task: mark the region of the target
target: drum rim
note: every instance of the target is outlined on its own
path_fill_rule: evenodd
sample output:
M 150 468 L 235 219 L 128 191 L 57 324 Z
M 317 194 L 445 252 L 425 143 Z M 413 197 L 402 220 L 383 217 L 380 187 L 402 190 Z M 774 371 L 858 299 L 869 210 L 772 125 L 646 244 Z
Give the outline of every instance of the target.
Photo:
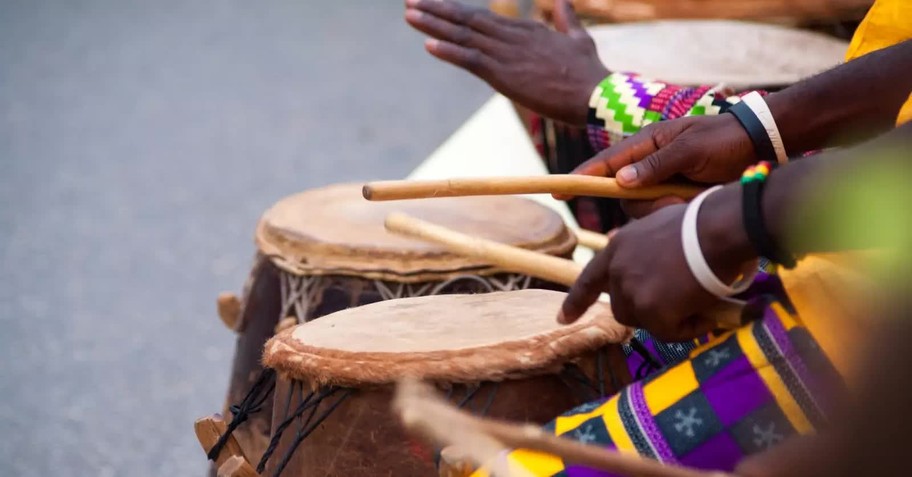
M 557 326 L 544 333 L 466 348 L 429 351 L 409 351 L 405 352 L 371 351 L 366 352 L 336 349 L 305 344 L 293 336 L 296 329 L 306 329 L 307 323 L 284 330 L 270 340 L 264 348 L 263 363 L 289 379 L 308 383 L 311 387 L 338 386 L 364 387 L 391 384 L 401 377 L 409 376 L 434 382 L 467 383 L 513 379 L 553 373 L 568 362 L 608 345 L 626 342 L 633 331 L 614 321 L 609 304 L 597 303 L 582 319 L 571 325 Z M 487 299 L 497 299 L 497 295 L 510 294 L 565 294 L 547 290 L 519 290 L 484 294 Z M 392 306 L 394 301 L 431 301 L 441 297 L 410 297 L 361 306 Z M 331 314 L 317 320 L 333 319 Z M 450 300 L 461 295 L 446 295 Z
M 444 280 L 469 273 L 484 276 L 510 272 L 477 259 L 461 256 L 441 248 L 431 251 L 412 252 L 404 250 L 365 249 L 361 250 L 344 245 L 303 240 L 297 241 L 273 228 L 266 222 L 271 210 L 282 202 L 303 193 L 345 187 L 361 187 L 358 183 L 341 183 L 311 189 L 283 197 L 264 212 L 257 224 L 255 235 L 255 243 L 259 252 L 268 258 L 279 269 L 296 276 L 327 275 L 340 275 L 411 283 Z M 576 237 L 557 212 L 528 198 L 511 196 L 500 199 L 514 200 L 542 213 L 561 225 L 554 236 L 541 238 L 538 242 L 513 244 L 520 247 L 555 256 L 570 257 L 577 244 Z

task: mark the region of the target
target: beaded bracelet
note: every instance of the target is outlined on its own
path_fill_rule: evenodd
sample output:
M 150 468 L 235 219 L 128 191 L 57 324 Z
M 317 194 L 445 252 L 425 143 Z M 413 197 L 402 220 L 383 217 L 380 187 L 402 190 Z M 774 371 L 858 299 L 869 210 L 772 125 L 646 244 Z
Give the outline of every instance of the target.
M 794 268 L 796 261 L 794 256 L 775 245 L 766 228 L 762 210 L 762 195 L 766 181 L 771 172 L 777 164 L 767 161 L 762 161 L 757 164 L 747 168 L 742 175 L 741 180 L 743 194 L 742 207 L 744 227 L 749 240 L 759 255 L 788 269 Z

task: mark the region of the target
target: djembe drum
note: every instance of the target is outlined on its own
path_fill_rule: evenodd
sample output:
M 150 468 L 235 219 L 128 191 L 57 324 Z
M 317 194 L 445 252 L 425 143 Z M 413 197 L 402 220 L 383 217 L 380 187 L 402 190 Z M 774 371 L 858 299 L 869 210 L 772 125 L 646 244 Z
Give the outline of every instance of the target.
M 574 8 L 578 15 L 596 22 L 616 23 L 674 19 L 711 19 L 744 20 L 766 20 L 799 25 L 817 23 L 859 20 L 875 0 L 573 0 Z M 536 15 L 546 18 L 553 17 L 554 0 L 534 0 Z
M 334 185 L 297 194 L 281 200 L 262 216 L 256 231 L 257 257 L 241 301 L 224 295 L 220 300 L 220 314 L 239 333 L 227 401 L 231 412 L 241 423 L 233 433 L 247 456 L 259 457 L 265 449 L 270 430 L 271 400 L 255 406 L 244 401 L 252 387 L 260 386 L 262 346 L 274 334 L 278 324 L 300 323 L 340 310 L 369 303 L 396 298 L 451 293 L 473 293 L 556 286 L 521 275 L 503 272 L 480 261 L 451 254 L 439 246 L 390 234 L 383 227 L 384 218 L 392 211 L 402 211 L 466 233 L 556 256 L 570 257 L 577 241 L 557 213 L 530 200 L 512 197 L 475 197 L 395 202 L 369 202 L 363 199 L 360 185 Z
M 825 35 L 797 29 L 757 23 L 726 21 L 679 20 L 613 25 L 599 25 L 589 29 L 603 63 L 612 71 L 635 72 L 645 77 L 683 86 L 724 85 L 735 91 L 754 89 L 778 90 L 841 63 L 848 43 Z M 532 115 L 525 118 L 531 134 L 551 173 L 567 173 L 596 154 L 589 142 L 586 130 Z M 615 200 L 582 198 L 570 204 L 581 226 L 592 229 L 599 227 L 607 230 L 623 224 L 626 219 Z M 594 215 L 599 220 L 590 220 Z
M 609 305 L 599 302 L 579 321 L 569 326 L 558 325 L 555 318 L 565 293 L 546 290 L 525 290 L 475 295 L 454 295 L 397 299 L 342 311 L 279 333 L 265 346 L 264 363 L 277 371 L 272 442 L 259 467 L 269 476 L 435 475 L 435 451 L 407 438 L 390 406 L 394 382 L 405 377 L 427 380 L 445 390 L 451 402 L 478 414 L 515 421 L 543 424 L 575 406 L 609 395 L 628 379 L 618 345 L 631 335 L 628 329 L 614 321 Z

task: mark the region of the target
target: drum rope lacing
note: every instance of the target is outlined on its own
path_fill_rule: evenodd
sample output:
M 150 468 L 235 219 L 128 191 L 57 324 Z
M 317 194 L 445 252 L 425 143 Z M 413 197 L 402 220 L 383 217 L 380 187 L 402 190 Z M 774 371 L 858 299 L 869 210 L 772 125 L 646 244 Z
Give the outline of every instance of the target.
M 239 404 L 230 405 L 229 409 L 232 415 L 232 420 L 228 425 L 225 432 L 222 434 L 207 454 L 208 459 L 214 461 L 217 459 L 235 429 L 245 422 L 253 414 L 259 411 L 270 396 L 275 386 L 275 371 L 267 368 L 262 371 L 248 393 Z
M 334 386 L 320 392 L 309 392 L 292 413 L 288 414 L 295 389 L 303 395 L 303 382 L 297 381 L 289 388 L 283 413 L 286 417 L 274 430 L 268 446 L 256 467 L 257 473 L 263 473 L 267 463 L 276 450 L 284 432 L 309 409 L 309 414 L 301 424 L 291 444 L 282 457 L 272 476 L 278 477 L 290 461 L 300 444 L 353 393 L 354 389 Z M 259 411 L 276 387 L 276 371 L 271 368 L 264 368 L 248 393 L 240 402 L 229 407 L 233 417 L 226 429 L 206 456 L 213 461 L 217 459 L 233 432 L 253 414 Z M 606 397 L 605 368 L 605 350 L 599 350 L 596 355 L 596 380 L 591 380 L 576 364 L 566 364 L 557 375 L 563 384 L 583 403 Z M 467 388 L 466 394 L 455 404 L 459 408 L 467 408 L 476 415 L 485 416 L 495 400 L 500 382 L 486 382 Z M 482 388 L 490 384 L 491 390 L 480 409 L 471 409 L 470 403 Z M 644 356 L 647 364 L 657 365 L 643 345 L 637 342 L 633 348 Z M 340 397 L 314 420 L 321 403 L 338 393 Z M 618 389 L 618 379 L 610 367 L 608 367 L 611 389 Z M 434 453 L 435 465 L 439 467 L 440 455 L 438 450 Z M 447 393 L 447 401 L 453 398 L 452 386 Z M 583 385 L 582 392 L 577 385 Z
M 273 476 L 278 477 L 290 461 L 294 453 L 301 443 L 353 393 L 353 389 L 338 387 L 331 387 L 318 394 L 314 392 L 309 393 L 292 415 L 286 418 L 276 429 L 266 450 L 256 468 L 257 472 L 262 474 L 269 459 L 275 451 L 286 429 L 309 409 L 311 410 L 306 419 L 302 422 L 291 443 L 274 470 Z M 314 420 L 318 408 L 323 401 L 336 394 L 340 393 L 340 397 Z
M 453 277 L 441 282 L 409 283 L 379 280 L 371 280 L 382 301 L 407 297 L 442 295 L 446 290 L 463 282 L 473 282 L 482 286 L 484 292 L 509 291 L 527 289 L 532 285 L 533 278 L 527 275 L 507 274 L 500 278 L 496 276 L 483 276 L 464 274 Z M 281 310 L 279 316 L 280 320 L 290 316 L 296 317 L 299 324 L 308 321 L 314 310 L 321 302 L 321 296 L 329 285 L 329 278 L 325 276 L 299 276 L 287 273 L 280 273 Z
M 263 473 L 266 464 L 275 452 L 282 435 L 292 423 L 306 412 L 311 411 L 306 420 L 296 434 L 292 444 L 283 457 L 273 475 L 279 476 L 298 447 L 354 390 L 345 388 L 333 387 L 321 393 L 310 393 L 292 414 L 288 415 L 294 388 L 289 390 L 283 415 L 287 416 L 275 430 L 268 446 L 257 466 L 257 473 Z M 487 292 L 527 289 L 532 285 L 533 277 L 519 274 L 502 274 L 503 279 L 493 276 L 482 277 L 477 275 L 466 274 L 456 276 L 444 281 L 417 284 L 372 280 L 383 301 L 410 296 L 441 295 L 446 289 L 463 281 L 471 281 L 482 285 Z M 298 276 L 288 273 L 279 273 L 281 303 L 280 319 L 294 313 L 300 323 L 308 320 L 327 285 L 325 276 Z M 207 454 L 211 461 L 217 458 L 235 429 L 248 420 L 250 415 L 259 411 L 275 387 L 275 371 L 268 368 L 263 370 L 250 390 L 241 402 L 230 407 L 233 418 L 226 431 Z M 597 363 L 599 378 L 597 384 L 591 383 L 579 369 L 572 365 L 566 366 L 559 376 L 569 389 L 575 390 L 562 375 L 569 372 L 577 382 L 581 382 L 604 397 L 603 353 L 599 351 Z M 328 398 L 340 391 L 344 392 L 339 399 L 327 409 L 311 424 L 318 407 Z M 496 383 L 490 383 L 495 385 L 481 409 L 475 412 L 485 415 L 495 399 L 497 390 Z M 480 385 L 467 394 L 458 405 L 461 409 L 472 399 L 481 387 Z M 611 385 L 616 388 L 616 377 L 611 373 Z M 303 385 L 298 383 L 303 394 Z M 575 373 L 567 369 L 575 369 Z

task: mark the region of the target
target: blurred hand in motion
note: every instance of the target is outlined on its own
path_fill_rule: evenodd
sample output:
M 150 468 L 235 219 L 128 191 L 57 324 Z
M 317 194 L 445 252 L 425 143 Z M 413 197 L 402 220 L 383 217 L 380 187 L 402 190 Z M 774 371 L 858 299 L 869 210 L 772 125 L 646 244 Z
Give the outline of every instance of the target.
M 454 1 L 444 0 L 406 0 L 406 21 L 414 28 L 430 36 L 425 45 L 428 52 L 440 59 L 467 70 L 486 82 L 497 91 L 534 112 L 553 119 L 577 126 L 585 126 L 589 98 L 597 84 L 610 73 L 599 59 L 592 39 L 581 25 L 567 0 L 556 0 L 553 22 L 557 32 L 540 23 L 529 20 L 505 18 L 482 8 L 470 7 Z
M 679 175 L 696 182 L 707 183 L 722 183 L 738 179 L 745 168 L 757 160 L 749 137 L 735 117 L 729 113 L 715 116 L 693 116 L 650 124 L 632 136 L 603 151 L 574 169 L 571 173 L 615 178 L 622 187 L 633 188 L 654 185 Z M 655 201 L 624 201 L 623 206 L 628 215 L 639 218 L 666 206 L 683 203 L 682 199 L 675 197 L 666 197 Z M 557 196 L 565 200 L 570 197 Z
M 699 314 L 718 303 L 718 298 L 705 291 L 694 277 L 686 261 L 681 241 L 681 228 L 686 207 L 680 204 L 667 207 L 641 220 L 634 221 L 621 228 L 611 239 L 607 248 L 598 253 L 589 263 L 569 291 L 557 321 L 569 324 L 578 319 L 598 298 L 601 293 L 609 293 L 615 319 L 622 324 L 645 329 L 658 338 L 670 342 L 680 342 L 705 334 L 718 326 L 712 318 Z M 740 201 L 732 199 L 731 194 L 739 194 L 738 188 L 716 192 L 707 199 L 700 212 L 698 236 L 703 254 L 717 276 L 727 283 L 733 281 L 755 257 L 745 233 L 740 228 Z

